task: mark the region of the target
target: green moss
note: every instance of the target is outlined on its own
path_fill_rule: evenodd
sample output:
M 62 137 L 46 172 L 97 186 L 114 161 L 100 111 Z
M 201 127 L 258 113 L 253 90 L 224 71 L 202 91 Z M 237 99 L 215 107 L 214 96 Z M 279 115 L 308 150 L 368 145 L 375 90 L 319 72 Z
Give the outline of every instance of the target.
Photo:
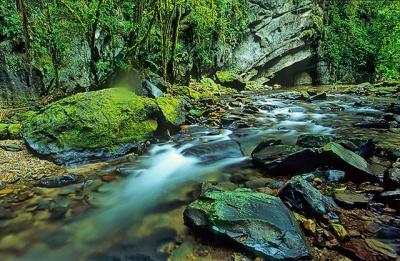
M 64 99 L 51 104 L 45 108 L 37 115 L 27 120 L 23 127 L 23 136 L 28 142 L 33 144 L 39 151 L 50 144 L 55 144 L 59 149 L 80 148 L 87 148 L 91 149 L 102 148 L 112 148 L 115 144 L 131 143 L 140 141 L 144 139 L 154 132 L 157 128 L 157 121 L 156 117 L 158 108 L 154 100 L 152 99 L 135 96 L 131 91 L 119 88 L 114 88 L 93 92 L 81 93 Z
M 10 124 L 8 127 L 8 134 L 9 138 L 14 139 L 20 138 L 21 137 L 20 132 L 21 134 L 21 124 Z
M 230 82 L 236 80 L 238 80 L 239 77 L 235 74 L 231 72 L 227 71 L 217 71 L 216 74 L 217 79 L 222 83 L 226 82 Z
M 260 201 L 270 203 L 276 198 L 272 196 L 262 193 L 258 193 L 248 189 L 237 189 L 233 191 L 214 191 L 206 192 L 197 200 L 190 205 L 190 207 L 201 211 L 205 214 L 209 222 L 213 224 L 217 223 L 220 220 L 227 220 L 231 219 L 227 215 L 226 209 L 230 209 L 232 207 L 238 210 L 239 212 L 238 216 L 242 216 L 245 215 L 247 210 L 251 210 L 253 202 Z
M 8 128 L 9 124 L 0 124 L 0 139 L 4 139 L 7 138 L 8 134 Z
M 156 101 L 168 123 L 174 125 L 174 126 L 178 126 L 184 123 L 185 121 L 184 105 L 184 101 L 180 98 L 175 98 L 167 96 L 158 97 Z

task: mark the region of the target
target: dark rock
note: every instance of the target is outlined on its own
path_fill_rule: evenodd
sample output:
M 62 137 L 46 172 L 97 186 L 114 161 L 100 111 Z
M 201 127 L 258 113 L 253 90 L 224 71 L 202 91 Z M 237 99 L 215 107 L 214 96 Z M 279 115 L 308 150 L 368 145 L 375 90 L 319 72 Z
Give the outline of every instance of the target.
M 268 186 L 269 188 L 274 189 L 280 189 L 284 187 L 286 183 L 283 181 L 278 181 L 269 185 Z
M 400 169 L 398 168 L 394 168 L 387 170 L 384 175 L 384 184 L 385 188 L 391 189 L 395 189 L 400 188 Z
M 37 182 L 36 186 L 43 187 L 52 188 L 66 186 L 71 184 L 75 184 L 79 182 L 79 176 L 78 176 L 74 174 L 66 174 L 62 176 L 57 176 L 49 178 L 43 179 Z
M 347 191 L 345 192 L 337 192 L 333 195 L 335 200 L 340 206 L 345 207 L 366 207 L 371 199 L 365 194 L 361 193 L 354 193 Z
M 400 189 L 396 189 L 398 190 L 390 191 L 386 191 L 382 193 L 378 196 L 378 200 L 382 201 L 382 202 L 386 203 L 390 206 L 394 208 L 398 211 L 400 210 Z
M 318 159 L 316 161 L 317 153 L 310 149 L 302 149 L 301 147 L 285 145 L 278 145 L 266 146 L 269 144 L 261 144 L 253 151 L 252 156 L 253 162 L 258 165 L 263 167 L 269 174 L 280 175 L 293 175 L 315 170 L 319 165 Z
M 367 142 L 361 145 L 360 144 L 359 151 L 359 155 L 365 158 L 369 158 L 373 157 L 375 152 L 376 146 L 373 140 L 371 139 L 370 138 Z
M 201 232 L 206 234 L 208 239 L 212 235 L 229 240 L 244 249 L 253 256 L 261 256 L 269 260 L 288 260 L 307 259 L 312 257 L 311 250 L 300 229 L 293 215 L 286 207 L 279 198 L 245 189 L 238 189 L 233 191 L 212 191 L 204 193 L 200 198 L 188 206 L 184 213 L 184 220 L 186 225 L 196 231 Z
M 284 187 L 280 191 L 279 195 L 284 201 L 288 201 L 295 209 L 301 212 L 306 215 L 310 215 L 319 219 L 323 219 L 325 215 L 329 215 L 337 206 L 334 201 L 330 198 L 325 196 L 310 183 L 305 180 L 300 176 L 297 176 L 288 181 Z
M 334 141 L 336 136 L 332 135 L 310 134 L 307 134 L 305 135 L 300 135 L 298 138 L 296 145 L 303 147 L 310 148 L 318 148 L 323 146 L 330 142 Z
M 253 189 L 255 189 L 268 186 L 269 185 L 275 183 L 275 180 L 270 178 L 259 178 L 257 179 L 256 179 L 245 182 L 246 187 Z
M 308 99 L 308 101 L 312 101 L 325 100 L 327 99 L 327 94 L 325 93 L 321 93 L 313 96 L 310 96 Z
M 376 119 L 370 118 L 372 119 L 365 120 L 354 124 L 355 127 L 364 128 L 373 128 L 382 129 L 386 129 L 390 128 L 390 126 L 389 122 L 383 119 Z
M 235 158 L 244 157 L 240 147 L 238 143 L 232 140 L 226 140 L 224 141 L 219 141 L 207 143 L 202 144 L 194 146 L 184 150 L 182 153 L 186 156 L 193 156 L 199 158 L 203 162 L 211 162 L 225 159 L 230 158 Z
M 16 217 L 16 214 L 14 213 L 10 210 L 3 207 L 0 207 L 0 220 L 5 219 L 11 219 Z
M 325 182 L 330 183 L 335 182 L 339 182 L 344 179 L 346 174 L 344 171 L 338 170 L 328 170 L 322 172 L 320 177 L 322 177 Z
M 355 181 L 360 182 L 367 180 L 377 180 L 377 177 L 372 174 L 370 170 L 367 162 L 360 156 L 351 151 L 346 149 L 342 146 L 336 143 L 329 143 L 319 150 L 320 160 L 321 166 L 326 165 L 334 169 L 342 170 L 346 172 L 346 178 L 351 179 Z

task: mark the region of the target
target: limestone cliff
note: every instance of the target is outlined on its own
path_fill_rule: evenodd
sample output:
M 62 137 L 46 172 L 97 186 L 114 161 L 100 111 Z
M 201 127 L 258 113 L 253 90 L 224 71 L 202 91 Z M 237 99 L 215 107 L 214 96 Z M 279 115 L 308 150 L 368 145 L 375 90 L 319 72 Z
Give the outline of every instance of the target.
M 257 71 L 257 77 L 267 77 L 270 83 L 278 83 L 286 85 L 291 85 L 300 83 L 306 84 L 316 80 L 315 72 L 316 66 L 316 40 L 318 33 L 318 26 L 322 27 L 322 17 L 317 14 L 322 12 L 315 0 L 249 0 L 249 16 L 250 21 L 248 34 L 243 42 L 234 52 L 234 59 L 233 66 L 238 69 L 243 73 L 253 72 Z

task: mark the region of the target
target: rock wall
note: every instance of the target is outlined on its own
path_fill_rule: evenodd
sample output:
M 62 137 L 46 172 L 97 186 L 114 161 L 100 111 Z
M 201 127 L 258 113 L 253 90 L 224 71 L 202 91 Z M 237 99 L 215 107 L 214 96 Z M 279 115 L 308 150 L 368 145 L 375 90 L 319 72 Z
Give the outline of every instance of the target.
M 10 40 L 0 41 L 0 107 L 2 103 L 8 103 L 12 100 L 18 100 L 18 98 L 23 98 L 23 99 L 36 97 L 43 88 L 43 78 L 39 70 L 34 68 L 30 69 L 26 66 L 24 59 L 24 52 L 18 51 L 18 47 Z
M 303 79 L 306 72 L 315 81 L 315 76 L 316 52 L 315 41 L 308 40 L 306 36 L 312 32 L 315 21 L 315 9 L 319 7 L 315 0 L 249 0 L 250 8 L 250 22 L 248 35 L 242 43 L 234 52 L 234 61 L 233 66 L 238 69 L 243 73 L 256 72 L 257 77 L 267 77 L 269 83 L 279 83 L 285 85 L 294 85 L 301 74 Z

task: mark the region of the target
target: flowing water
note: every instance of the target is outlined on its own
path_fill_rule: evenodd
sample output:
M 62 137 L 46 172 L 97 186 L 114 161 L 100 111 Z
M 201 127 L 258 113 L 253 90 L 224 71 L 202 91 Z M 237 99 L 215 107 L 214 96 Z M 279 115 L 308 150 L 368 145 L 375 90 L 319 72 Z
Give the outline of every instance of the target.
M 205 181 L 218 182 L 227 186 L 240 186 L 239 177 L 262 177 L 263 173 L 252 165 L 249 156 L 257 144 L 266 139 L 279 139 L 288 144 L 294 144 L 300 134 L 332 134 L 375 139 L 380 145 L 395 148 L 400 146 L 400 135 L 384 130 L 354 128 L 353 124 L 367 117 L 380 118 L 383 114 L 381 107 L 397 101 L 386 98 L 357 97 L 346 95 L 328 96 L 328 100 L 308 102 L 289 99 L 290 94 L 275 93 L 262 95 L 249 93 L 237 98 L 228 98 L 227 103 L 231 112 L 225 116 L 228 120 L 225 128 L 210 128 L 199 126 L 191 126 L 185 131 L 174 136 L 168 141 L 161 141 L 151 146 L 147 154 L 138 157 L 128 156 L 115 160 L 74 168 L 69 171 L 91 177 L 82 184 L 73 185 L 60 189 L 42 189 L 31 199 L 19 206 L 18 221 L 13 223 L 1 223 L 6 235 L 0 241 L 1 260 L 57 260 L 166 260 L 168 245 L 177 241 L 182 242 L 192 237 L 183 224 L 182 214 L 185 207 L 193 201 L 198 193 L 200 184 Z M 45 201 L 68 209 L 66 218 L 53 220 L 47 211 L 34 207 Z M 111 183 L 102 182 L 96 177 L 116 174 L 123 177 Z M 258 108 L 259 112 L 245 112 L 248 107 Z M 238 128 L 237 124 L 228 119 L 239 119 L 242 125 Z M 24 228 L 12 230 L 13 225 Z

